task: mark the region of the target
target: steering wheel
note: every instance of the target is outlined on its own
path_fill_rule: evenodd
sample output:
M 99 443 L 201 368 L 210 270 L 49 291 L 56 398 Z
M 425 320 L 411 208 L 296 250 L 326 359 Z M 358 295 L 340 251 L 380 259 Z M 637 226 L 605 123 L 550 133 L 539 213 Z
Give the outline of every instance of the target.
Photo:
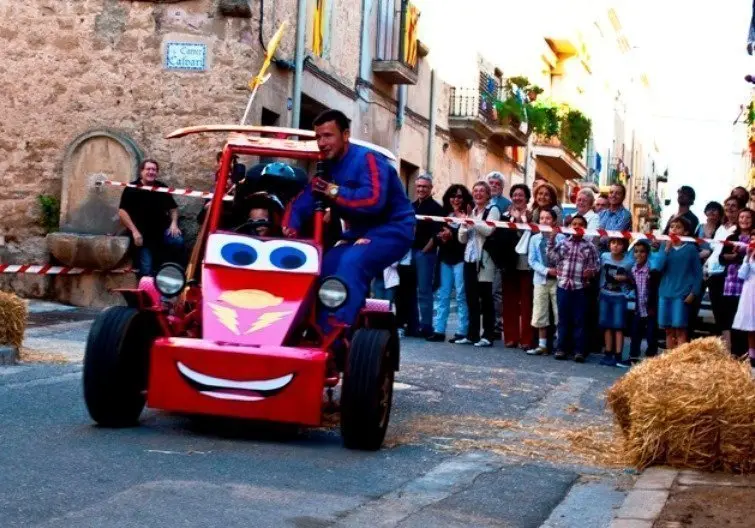
M 249 220 L 237 227 L 233 231 L 237 233 L 249 235 L 255 235 L 258 228 L 265 227 L 269 229 L 273 228 L 274 226 L 273 222 L 266 220 Z

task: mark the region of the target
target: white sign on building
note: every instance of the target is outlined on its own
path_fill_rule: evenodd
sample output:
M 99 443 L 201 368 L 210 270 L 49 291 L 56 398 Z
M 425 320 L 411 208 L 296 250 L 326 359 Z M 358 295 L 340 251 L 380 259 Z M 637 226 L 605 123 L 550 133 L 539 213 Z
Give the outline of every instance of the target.
M 166 42 L 164 66 L 168 69 L 178 70 L 203 71 L 207 71 L 207 45 L 203 43 L 175 42 Z

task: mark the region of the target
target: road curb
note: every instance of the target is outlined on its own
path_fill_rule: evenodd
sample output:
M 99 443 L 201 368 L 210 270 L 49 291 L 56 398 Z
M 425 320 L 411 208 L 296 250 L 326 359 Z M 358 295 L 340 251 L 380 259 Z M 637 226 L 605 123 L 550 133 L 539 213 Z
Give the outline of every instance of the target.
M 645 470 L 638 479 L 633 487 L 627 495 L 622 505 L 611 524 L 609 528 L 651 528 L 661 513 L 669 497 L 670 492 L 679 474 L 679 470 L 663 467 L 652 467 Z
M 17 347 L 10 345 L 0 345 L 0 366 L 15 365 L 18 363 L 19 357 L 19 351 Z

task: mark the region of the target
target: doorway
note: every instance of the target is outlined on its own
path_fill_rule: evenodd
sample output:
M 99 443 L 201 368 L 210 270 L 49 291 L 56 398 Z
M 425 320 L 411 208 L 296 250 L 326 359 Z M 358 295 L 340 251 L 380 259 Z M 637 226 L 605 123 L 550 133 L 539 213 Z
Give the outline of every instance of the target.
M 419 167 L 413 164 L 403 160 L 401 160 L 399 174 L 408 196 L 411 200 L 415 195 L 415 182 L 416 178 L 419 174 Z

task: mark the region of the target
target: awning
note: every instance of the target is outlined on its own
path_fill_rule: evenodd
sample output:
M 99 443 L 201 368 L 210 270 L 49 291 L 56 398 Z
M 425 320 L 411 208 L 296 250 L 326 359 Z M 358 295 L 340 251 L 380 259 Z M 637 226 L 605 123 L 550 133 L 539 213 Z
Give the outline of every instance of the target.
M 534 145 L 532 151 L 533 154 L 538 161 L 544 163 L 566 180 L 581 179 L 585 178 L 588 172 L 586 166 L 584 165 L 568 151 L 562 147 L 553 145 Z

